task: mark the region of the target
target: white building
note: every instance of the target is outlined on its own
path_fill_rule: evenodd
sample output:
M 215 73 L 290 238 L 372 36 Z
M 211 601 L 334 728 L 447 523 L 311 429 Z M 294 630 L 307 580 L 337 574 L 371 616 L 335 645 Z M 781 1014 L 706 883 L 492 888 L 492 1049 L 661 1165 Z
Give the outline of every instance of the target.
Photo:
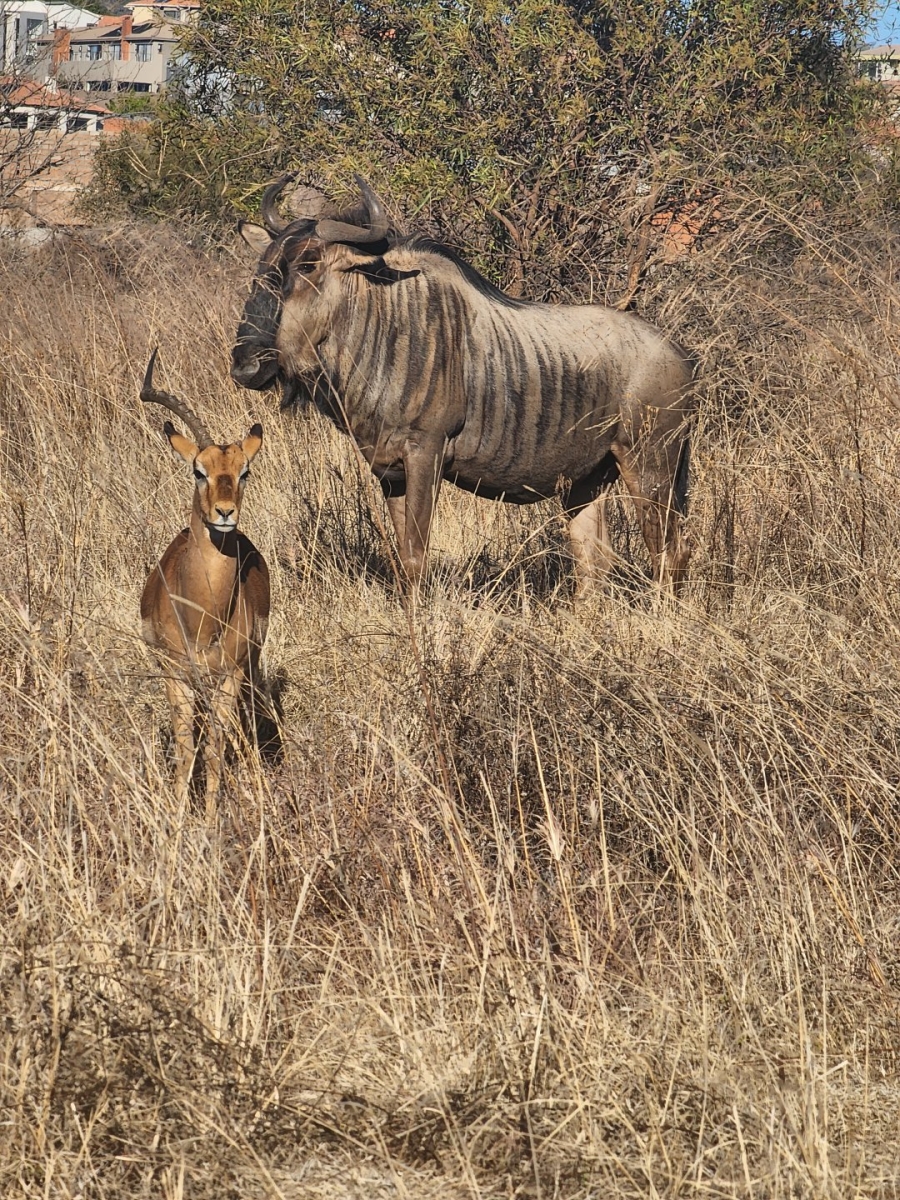
M 89 28 L 41 36 L 36 40 L 42 51 L 32 67 L 35 77 L 44 81 L 58 81 L 60 86 L 91 92 L 123 92 L 156 93 L 165 87 L 177 62 L 180 42 L 188 27 L 185 23 L 168 21 L 157 16 L 153 20 L 138 23 L 131 15 L 103 16 Z
M 900 82 L 900 45 L 868 46 L 859 51 L 857 57 L 860 75 L 875 82 L 887 83 Z
M 132 0 L 122 6 L 130 12 L 136 25 L 148 22 L 172 21 L 183 23 L 191 23 L 197 20 L 201 6 L 200 0 Z
M 0 0 L 0 74 L 7 74 L 28 64 L 34 57 L 37 49 L 35 39 L 59 29 L 77 30 L 95 24 L 98 19 L 97 14 L 54 0 Z

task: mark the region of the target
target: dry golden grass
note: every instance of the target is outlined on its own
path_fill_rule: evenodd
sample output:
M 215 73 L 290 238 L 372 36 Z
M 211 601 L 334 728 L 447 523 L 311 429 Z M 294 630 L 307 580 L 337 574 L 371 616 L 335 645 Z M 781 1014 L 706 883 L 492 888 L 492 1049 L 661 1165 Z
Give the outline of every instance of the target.
M 894 1197 L 900 1189 L 900 884 L 895 836 L 900 812 L 900 472 L 897 454 L 895 287 L 888 239 L 836 247 L 805 231 L 790 274 L 735 259 L 742 236 L 670 273 L 647 302 L 705 358 L 690 527 L 696 550 L 687 598 L 675 607 L 650 595 L 635 529 L 624 509 L 616 531 L 626 564 L 609 599 L 575 612 L 553 506 L 523 511 L 444 491 L 429 598 L 410 623 L 394 594 L 371 485 L 343 440 L 319 416 L 279 416 L 270 398 L 237 391 L 227 379 L 227 357 L 248 264 L 209 257 L 164 228 L 68 241 L 32 257 L 0 256 L 0 515 L 4 551 L 0 568 L 0 1194 L 7 1198 L 383 1198 Z M 189 398 L 220 434 L 263 419 L 266 434 L 242 520 L 273 568 L 274 612 L 265 659 L 283 710 L 281 757 L 235 762 L 216 826 L 174 806 L 163 690 L 138 637 L 137 602 L 145 574 L 187 513 L 191 484 L 136 395 L 150 345 L 162 343 L 160 384 Z

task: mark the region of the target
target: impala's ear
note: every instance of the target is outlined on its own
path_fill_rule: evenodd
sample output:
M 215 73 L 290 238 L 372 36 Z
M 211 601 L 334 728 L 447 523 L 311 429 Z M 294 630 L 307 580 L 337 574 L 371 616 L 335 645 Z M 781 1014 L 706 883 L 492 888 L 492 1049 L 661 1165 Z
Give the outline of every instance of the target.
M 237 233 L 256 254 L 261 256 L 272 242 L 273 236 L 263 227 L 240 219 L 237 224 Z
M 248 434 L 241 443 L 241 447 L 248 460 L 251 462 L 262 446 L 263 432 L 261 424 L 255 423 L 251 428 Z
M 188 464 L 192 464 L 200 448 L 193 442 L 177 432 L 173 424 L 167 421 L 164 425 L 163 431 L 176 453 Z

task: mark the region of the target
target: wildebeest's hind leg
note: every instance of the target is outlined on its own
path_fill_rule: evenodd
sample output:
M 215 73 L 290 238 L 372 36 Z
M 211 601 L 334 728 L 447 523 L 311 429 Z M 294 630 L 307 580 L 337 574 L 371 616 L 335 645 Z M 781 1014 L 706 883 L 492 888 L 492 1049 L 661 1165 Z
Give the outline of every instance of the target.
M 618 468 L 612 455 L 608 454 L 591 475 L 572 485 L 564 499 L 565 513 L 569 520 L 568 535 L 576 572 L 576 599 L 584 599 L 605 581 L 615 561 L 615 556 L 609 535 L 606 507 L 610 488 L 618 476 Z
M 653 579 L 676 594 L 685 578 L 691 548 L 681 531 L 682 514 L 687 478 L 687 440 L 674 440 L 645 447 L 640 454 L 624 443 L 614 442 L 611 448 L 621 475 L 634 503 L 642 533 L 651 558 Z
M 405 532 L 405 483 L 400 485 L 394 484 L 383 478 L 380 482 L 393 528 L 397 539 L 398 546 L 402 544 Z

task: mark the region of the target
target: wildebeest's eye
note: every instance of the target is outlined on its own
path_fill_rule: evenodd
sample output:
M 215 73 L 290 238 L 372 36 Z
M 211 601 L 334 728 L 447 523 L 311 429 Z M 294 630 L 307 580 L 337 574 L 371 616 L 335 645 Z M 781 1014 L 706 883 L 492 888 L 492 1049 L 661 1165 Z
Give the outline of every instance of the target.
M 318 261 L 310 261 L 299 261 L 294 264 L 294 268 L 298 273 L 309 274 L 313 272 L 318 265 Z

